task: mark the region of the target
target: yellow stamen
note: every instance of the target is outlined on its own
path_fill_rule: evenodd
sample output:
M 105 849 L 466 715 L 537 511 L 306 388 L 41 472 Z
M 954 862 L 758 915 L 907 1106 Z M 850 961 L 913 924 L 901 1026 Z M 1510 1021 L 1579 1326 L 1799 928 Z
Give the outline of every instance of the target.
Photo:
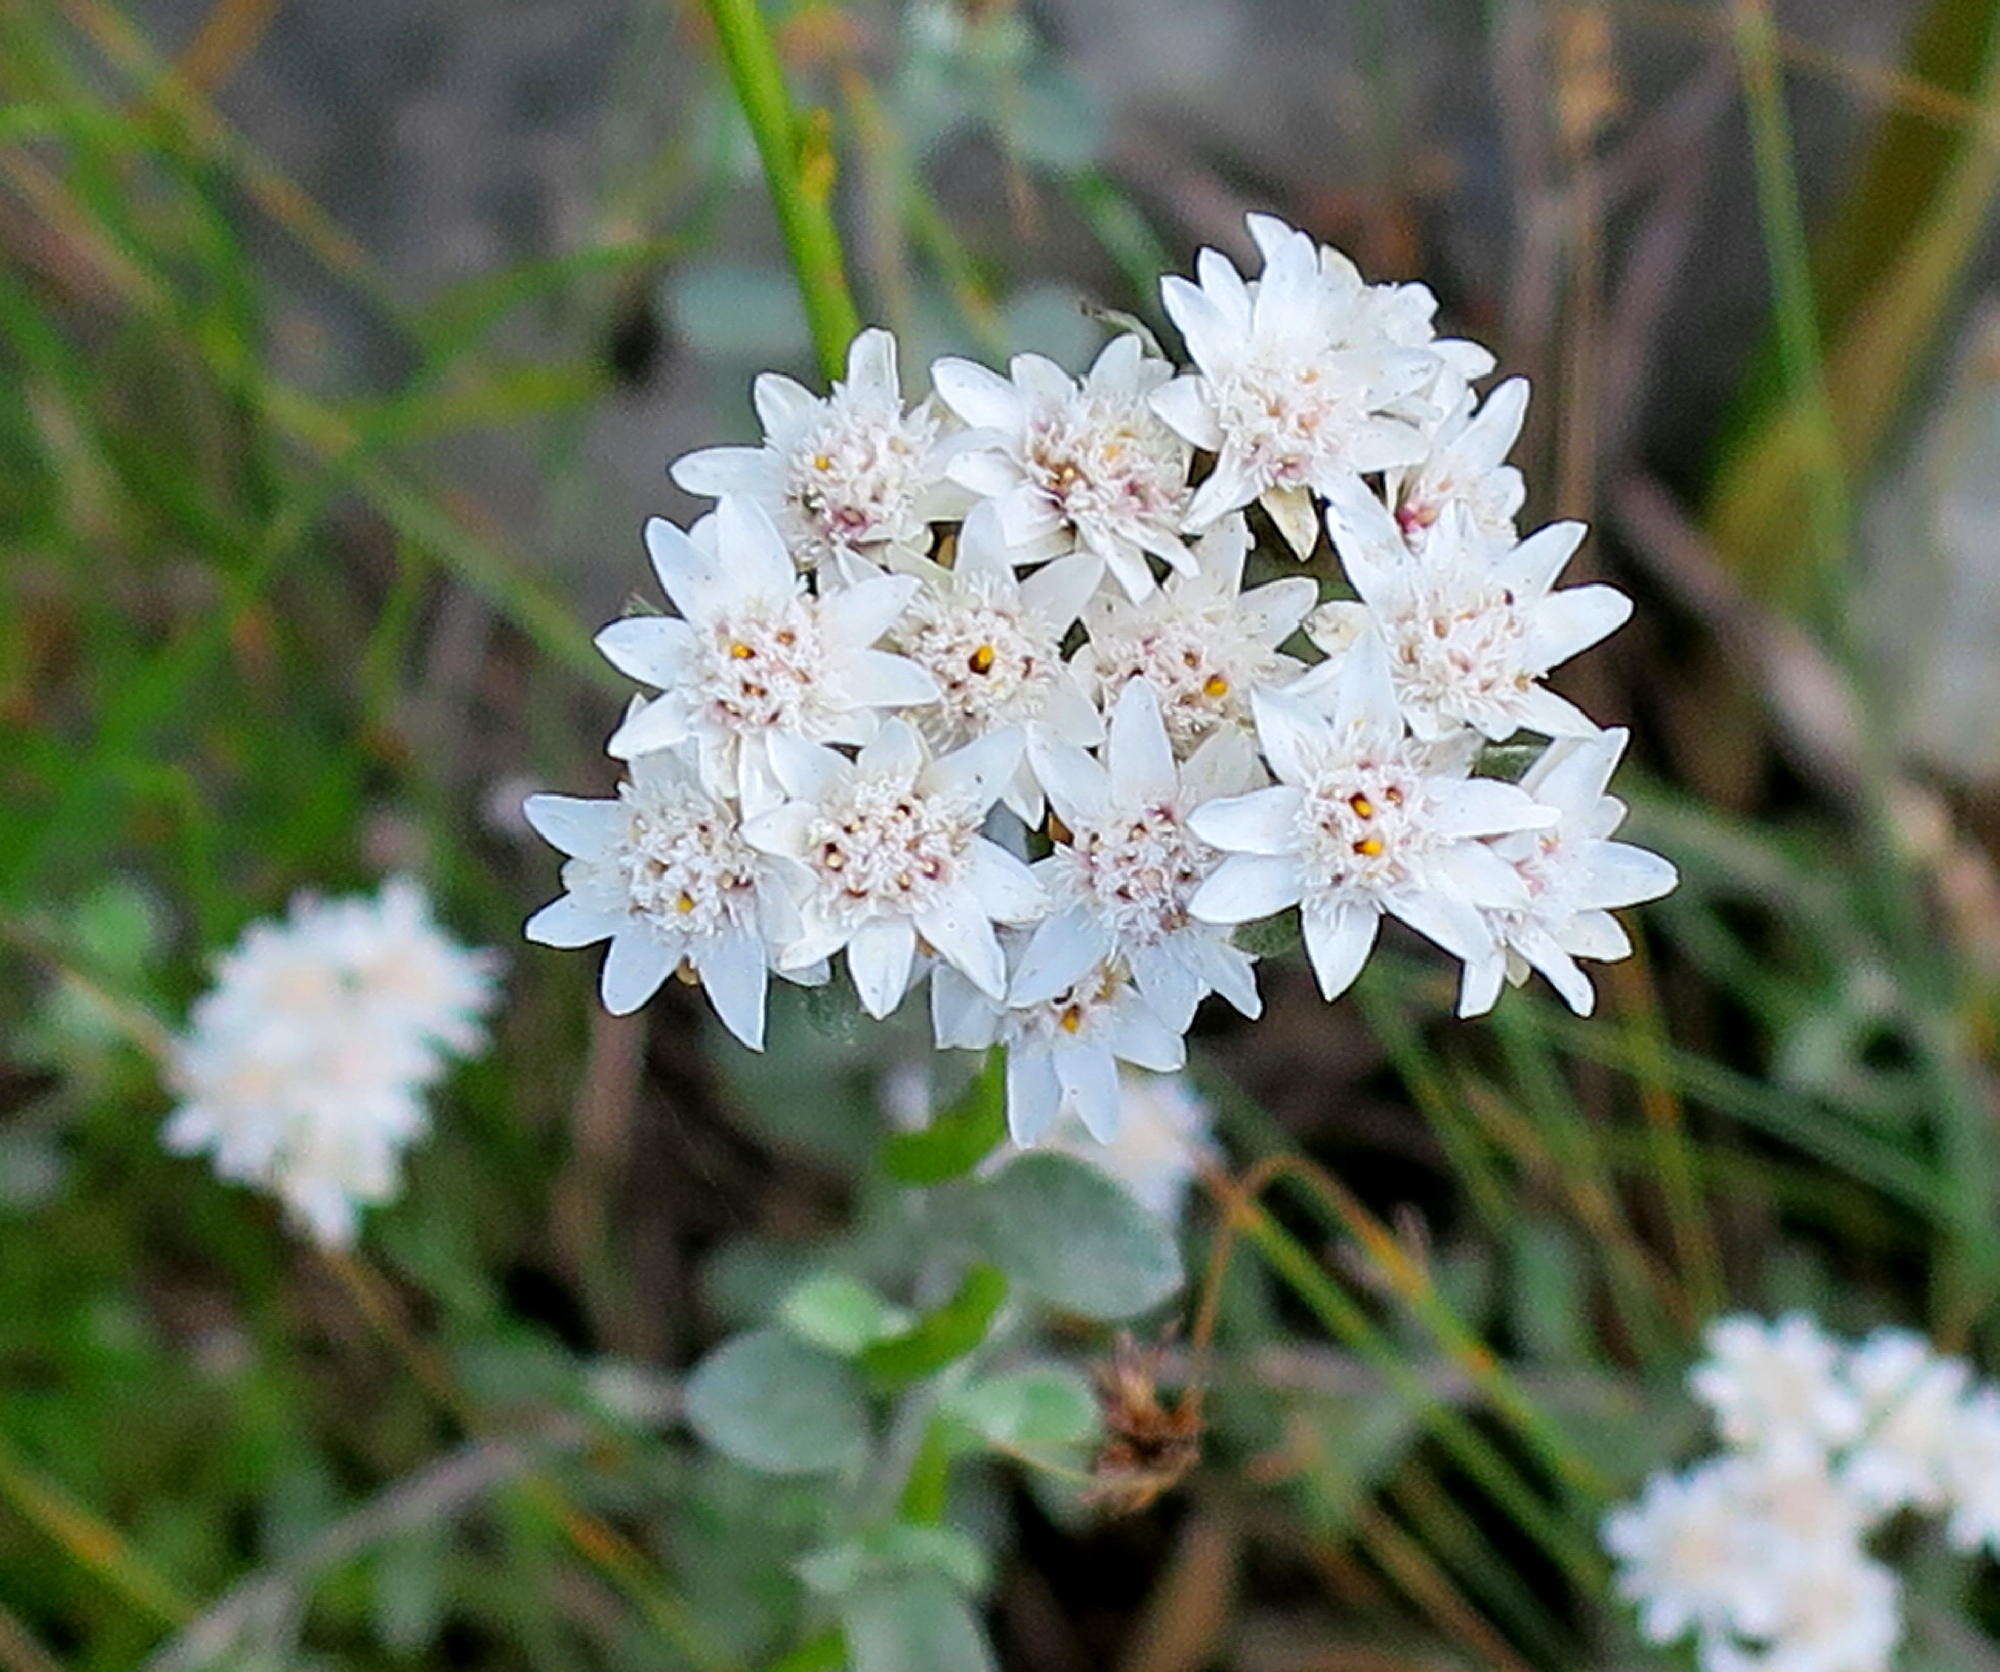
M 1229 682 L 1223 676 L 1216 674 L 1209 677 L 1204 683 L 1202 688 L 1205 694 L 1212 699 L 1218 699 L 1226 695 L 1230 688 Z
M 1366 796 L 1360 793 L 1356 793 L 1349 799 L 1349 805 L 1356 816 L 1365 819 L 1372 818 L 1376 809 Z
M 830 470 L 832 463 L 830 456 L 824 453 L 814 455 L 812 462 L 814 469 L 823 472 Z
M 754 653 L 750 646 L 740 641 L 732 641 L 728 648 L 728 653 L 731 658 L 741 660 L 750 659 Z
M 969 657 L 969 667 L 976 673 L 983 674 L 989 671 L 995 663 L 997 652 L 991 644 L 980 644 Z
M 1380 856 L 1384 850 L 1384 843 L 1380 837 L 1370 836 L 1357 841 L 1353 845 L 1353 852 L 1370 858 Z
M 1059 1024 L 1067 1033 L 1075 1034 L 1081 1029 L 1083 1018 L 1080 1008 L 1073 1006 L 1060 1013 Z
M 677 896 L 676 907 L 678 912 L 684 915 L 694 911 L 696 903 L 691 895 L 684 891 Z

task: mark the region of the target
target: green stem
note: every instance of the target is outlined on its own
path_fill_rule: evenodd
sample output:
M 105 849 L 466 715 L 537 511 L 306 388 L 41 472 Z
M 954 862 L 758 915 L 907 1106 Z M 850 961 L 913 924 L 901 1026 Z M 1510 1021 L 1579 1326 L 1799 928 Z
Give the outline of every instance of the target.
M 841 248 L 830 205 L 835 159 L 825 136 L 816 125 L 802 123 L 790 97 L 770 31 L 756 0 L 705 0 L 738 101 L 755 140 L 823 373 L 831 379 L 842 372 L 847 347 L 859 328 L 858 315 L 847 282 Z

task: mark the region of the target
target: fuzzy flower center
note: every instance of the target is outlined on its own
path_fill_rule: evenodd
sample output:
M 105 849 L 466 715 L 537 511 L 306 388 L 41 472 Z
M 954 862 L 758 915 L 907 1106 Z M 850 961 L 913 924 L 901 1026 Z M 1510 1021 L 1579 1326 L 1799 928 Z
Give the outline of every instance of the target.
M 624 840 L 615 851 L 615 863 L 634 912 L 666 932 L 700 939 L 738 925 L 755 889 L 755 857 L 731 823 L 719 815 L 711 803 L 694 793 L 636 798 L 627 785 L 628 825 Z
M 807 826 L 805 856 L 828 898 L 842 915 L 857 921 L 886 912 L 903 916 L 925 910 L 963 881 L 965 863 L 979 823 L 975 810 L 960 798 L 930 794 L 905 782 L 863 777 L 835 791 Z
M 890 541 L 911 539 L 923 530 L 917 502 L 927 487 L 925 464 L 937 435 L 937 420 L 921 409 L 906 415 L 884 400 L 843 391 L 830 398 L 819 421 L 796 443 L 785 460 L 783 492 L 796 550 L 804 562 L 816 562 L 833 552 L 850 552 Z
M 1244 634 L 1223 608 L 1215 608 L 1146 619 L 1127 627 L 1107 627 L 1094 640 L 1106 692 L 1114 693 L 1133 678 L 1145 680 L 1155 692 L 1170 739 L 1181 755 L 1224 724 L 1248 725 L 1250 691 L 1276 670 L 1276 655 Z
M 1390 651 L 1391 670 L 1400 694 L 1411 701 L 1453 712 L 1468 705 L 1508 701 L 1531 688 L 1533 678 L 1524 666 L 1527 632 L 1525 614 L 1512 590 L 1475 583 L 1450 589 L 1420 589 L 1403 612 L 1378 619 Z
M 1011 1043 L 1048 1045 L 1089 1040 L 1113 1024 L 1119 1002 L 1131 985 L 1130 973 L 1120 961 L 1112 960 L 1102 963 L 1071 987 L 1047 1002 L 1013 1009 L 1007 1013 Z
M 1024 472 L 1072 530 L 1089 540 L 1150 525 L 1176 527 L 1186 496 L 1186 449 L 1173 432 L 1140 401 L 1079 394 L 1064 402 L 1041 407 L 1028 420 L 1023 457 Z
M 1097 826 L 1075 832 L 1066 850 L 1073 888 L 1108 921 L 1123 941 L 1149 945 L 1188 924 L 1187 900 L 1204 875 L 1206 849 L 1192 837 L 1173 806 L 1154 806 L 1130 811 Z
M 934 676 L 942 692 L 941 715 L 961 733 L 976 733 L 1033 716 L 1041 707 L 1060 654 L 1053 634 L 1010 604 L 982 594 L 952 598 L 926 592 L 913 603 L 899 631 L 898 648 Z
M 774 605 L 753 605 L 713 622 L 698 641 L 692 680 L 712 722 L 722 729 L 743 736 L 798 726 L 820 704 L 823 639 L 813 599 L 798 594 Z
M 1346 760 L 1323 772 L 1305 793 L 1299 816 L 1308 873 L 1319 887 L 1386 893 L 1410 882 L 1435 842 L 1430 820 L 1431 798 L 1424 778 L 1403 747 Z
M 1264 348 L 1208 380 L 1223 435 L 1251 476 L 1265 486 L 1307 487 L 1322 470 L 1342 468 L 1357 432 L 1368 420 L 1365 390 L 1337 353 L 1303 351 L 1289 345 L 1286 353 Z

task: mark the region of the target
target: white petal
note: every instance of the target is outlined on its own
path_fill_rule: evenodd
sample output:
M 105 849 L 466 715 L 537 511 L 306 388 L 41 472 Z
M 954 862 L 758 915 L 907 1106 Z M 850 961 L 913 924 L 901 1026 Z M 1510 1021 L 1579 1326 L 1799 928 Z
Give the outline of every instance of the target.
M 1096 1041 L 1059 1047 L 1050 1054 L 1062 1091 L 1064 1104 L 1099 1142 L 1110 1142 L 1117 1134 L 1122 1106 L 1115 1057 L 1108 1045 Z
M 952 357 L 938 360 L 932 367 L 932 378 L 942 400 L 970 427 L 1010 435 L 1018 434 L 1026 419 L 1020 392 L 1006 378 L 986 367 L 966 359 Z
M 850 974 L 864 1011 L 877 1019 L 887 1016 L 901 1002 L 910 985 L 916 945 L 916 932 L 908 919 L 899 917 L 874 919 L 856 930 L 846 947 Z
M 1592 850 L 1584 877 L 1573 899 L 1580 908 L 1618 908 L 1660 898 L 1678 886 L 1677 870 L 1668 860 L 1647 850 L 1623 842 L 1603 842 Z
M 1020 728 L 1010 727 L 989 733 L 934 761 L 927 770 L 924 781 L 936 790 L 952 794 L 962 794 L 982 810 L 992 806 L 1015 773 L 1023 754 L 1025 739 Z
M 846 704 L 858 707 L 892 707 L 919 706 L 936 702 L 942 694 L 933 675 L 909 658 L 886 651 L 868 649 L 851 652 L 844 662 L 838 695 Z
M 795 380 L 775 372 L 766 372 L 758 375 L 752 386 L 753 405 L 766 435 L 781 442 L 816 416 L 822 405 L 820 399 Z
M 873 575 L 822 597 L 818 605 L 821 628 L 830 644 L 859 647 L 872 646 L 909 606 L 922 584 L 913 576 Z
M 616 670 L 646 685 L 665 690 L 679 682 L 694 648 L 694 630 L 687 621 L 665 616 L 633 616 L 612 622 L 598 633 L 594 644 Z
M 728 605 L 733 590 L 717 557 L 691 540 L 687 533 L 663 518 L 653 517 L 644 526 L 644 538 L 654 571 L 669 600 L 691 621 L 706 621 Z
M 1194 917 L 1211 923 L 1238 924 L 1269 916 L 1298 903 L 1304 886 L 1300 863 L 1294 855 L 1232 854 L 1204 881 L 1191 900 L 1189 910 Z
M 943 959 L 964 974 L 975 986 L 996 1000 L 1004 996 L 1006 985 L 1005 958 L 991 922 L 967 899 L 954 897 L 940 902 L 916 916 L 915 927 Z
M 1109 780 L 1100 764 L 1075 744 L 1043 735 L 1038 729 L 1029 736 L 1029 759 L 1038 780 L 1062 822 L 1073 830 L 1091 827 L 1104 819 L 1109 796 Z
M 1001 1008 L 947 964 L 935 968 L 931 980 L 931 1010 L 934 1038 L 939 1049 L 982 1049 L 992 1044 L 998 1033 Z M 1010 1058 L 1022 1053 L 1010 1052 Z
M 1024 606 L 1060 635 L 1080 617 L 1100 578 L 1100 560 L 1088 554 L 1076 554 L 1050 562 L 1020 583 L 1020 593 Z
M 628 922 L 627 913 L 585 904 L 574 895 L 565 894 L 543 906 L 526 921 L 522 932 L 529 941 L 552 947 L 571 949 L 586 946 L 615 935 Z
M 1189 817 L 1190 828 L 1206 843 L 1224 851 L 1264 855 L 1294 853 L 1298 840 L 1298 822 L 1303 803 L 1303 790 L 1288 783 L 1208 802 L 1196 808 Z
M 882 394 L 900 407 L 901 399 L 897 363 L 897 343 L 892 333 L 880 327 L 872 327 L 859 332 L 850 344 L 846 365 L 846 387 Z
M 1384 747 L 1402 736 L 1403 724 L 1390 671 L 1387 650 L 1378 634 L 1368 633 L 1358 640 L 1343 659 L 1336 687 L 1335 716 L 1340 726 L 1356 728 Z
M 857 771 L 871 778 L 880 778 L 900 784 L 914 785 L 926 762 L 926 750 L 921 737 L 909 722 L 899 717 L 892 717 L 884 723 L 873 739 L 862 747 L 855 763 Z
M 1413 889 L 1396 892 L 1384 898 L 1384 905 L 1401 920 L 1461 960 L 1471 960 L 1488 955 L 1495 942 L 1491 930 L 1479 908 L 1464 900 L 1437 893 Z
M 1252 692 L 1252 707 L 1259 741 L 1274 773 L 1287 784 L 1301 785 L 1312 781 L 1320 764 L 1334 752 L 1334 741 L 1324 720 L 1304 706 L 1275 693 L 1260 690 Z M 1345 691 L 1347 683 L 1343 675 L 1340 688 Z
M 1350 986 L 1365 963 L 1374 944 L 1380 924 L 1380 911 L 1372 904 L 1347 902 L 1305 909 L 1301 915 L 1301 926 L 1307 954 L 1324 998 L 1334 1000 Z
M 1207 987 L 1177 943 L 1183 937 L 1169 937 L 1150 945 L 1131 947 L 1128 957 L 1134 982 L 1145 1002 L 1165 1025 L 1182 1033 L 1186 1032 Z
M 1037 926 L 1020 954 L 1008 986 L 1007 1001 L 1016 1006 L 1048 1002 L 1075 985 L 1110 952 L 1112 937 L 1100 917 L 1081 906 L 1049 918 Z
M 1434 825 L 1439 835 L 1455 837 L 1480 837 L 1545 826 L 1555 823 L 1556 809 L 1542 806 L 1516 785 L 1493 779 L 1471 778 L 1437 786 Z
M 1005 1074 L 1009 1131 L 1013 1142 L 1024 1149 L 1035 1145 L 1050 1131 L 1061 1111 L 1063 1092 L 1050 1052 L 1045 1048 L 1016 1047 L 1007 1052 Z
M 1201 531 L 1231 512 L 1237 511 L 1259 496 L 1262 488 L 1260 476 L 1246 464 L 1233 445 L 1225 442 L 1211 472 L 1198 487 L 1183 516 L 1183 528 Z
M 740 1042 L 752 1050 L 763 1050 L 768 967 L 765 949 L 756 936 L 743 931 L 730 931 L 706 943 L 693 959 L 717 1017 Z
M 1186 1044 L 1183 1035 L 1171 1027 L 1143 1002 L 1124 1004 L 1113 1020 L 1107 1035 L 1114 1055 L 1139 1067 L 1162 1073 L 1176 1072 L 1186 1065 Z
M 1173 430 L 1192 444 L 1210 452 L 1220 451 L 1224 438 L 1204 380 L 1197 376 L 1187 375 L 1176 378 L 1152 393 L 1149 403 L 1154 413 Z
M 850 763 L 835 750 L 786 732 L 776 732 L 767 741 L 767 760 L 773 774 L 786 795 L 800 801 L 819 800 L 850 771 Z
M 679 693 L 670 691 L 630 713 L 606 742 L 606 751 L 616 759 L 627 760 L 681 743 L 690 735 L 683 699 Z
M 601 1001 L 612 1015 L 627 1015 L 637 1010 L 654 995 L 678 962 L 675 952 L 649 931 L 637 927 L 614 937 L 603 963 L 600 980 Z
M 1605 909 L 1589 909 L 1575 914 L 1562 925 L 1559 937 L 1565 949 L 1573 956 L 1609 961 L 1619 960 L 1631 955 L 1631 941 L 1623 926 Z
M 1468 1018 L 1487 1014 L 1496 1002 L 1504 981 L 1506 962 L 1504 954 L 1496 947 L 1490 954 L 1466 961 L 1464 965 L 1457 1011 L 1459 1017 Z
M 1273 487 L 1265 488 L 1259 499 L 1296 555 L 1303 560 L 1310 555 L 1318 539 L 1319 521 L 1310 491 L 1302 487 Z
M 1157 697 L 1148 681 L 1132 679 L 1119 694 L 1108 723 L 1106 751 L 1112 799 L 1120 804 L 1173 802 L 1180 786 L 1172 749 L 1161 715 Z
M 670 478 L 686 492 L 714 498 L 726 494 L 763 495 L 775 492 L 779 486 L 778 468 L 773 455 L 764 448 L 748 446 L 719 446 L 695 450 L 675 460 L 669 469 Z
M 796 568 L 770 513 L 758 502 L 742 495 L 724 495 L 715 511 L 717 561 L 735 595 L 782 596 L 796 589 Z
M 629 812 L 622 800 L 582 798 L 551 794 L 535 794 L 526 798 L 521 810 L 530 827 L 560 852 L 571 857 L 591 858 L 600 855 L 621 839 L 629 823 Z
M 1239 600 L 1238 609 L 1245 629 L 1262 644 L 1274 647 L 1294 632 L 1312 609 L 1317 597 L 1317 586 L 1308 577 L 1296 576 L 1278 580 L 1244 593 Z
M 1047 895 L 1027 864 L 995 843 L 982 837 L 974 840 L 968 854 L 968 885 L 989 918 L 1002 923 L 1027 923 L 1039 917 L 1049 908 Z
M 1557 665 L 1615 632 L 1633 613 L 1632 599 L 1609 585 L 1595 584 L 1562 590 L 1548 596 L 1533 610 L 1524 654 L 1532 671 L 1541 672 Z
M 1587 530 L 1581 522 L 1567 521 L 1549 525 L 1531 534 L 1500 562 L 1495 571 L 1495 579 L 1516 593 L 1523 602 L 1539 597 L 1548 590 L 1581 543 Z

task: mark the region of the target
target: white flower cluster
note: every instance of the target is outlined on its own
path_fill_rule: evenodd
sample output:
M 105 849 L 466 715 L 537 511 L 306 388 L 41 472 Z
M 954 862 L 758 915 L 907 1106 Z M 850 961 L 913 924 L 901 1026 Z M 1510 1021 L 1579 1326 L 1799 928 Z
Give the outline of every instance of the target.
M 2000 1553 L 2000 1386 L 1976 1384 L 1968 1366 L 1904 1329 L 1880 1329 L 1854 1345 L 1831 1339 L 1810 1317 L 1795 1313 L 1770 1323 L 1743 1315 L 1720 1320 L 1707 1331 L 1708 1358 L 1690 1374 L 1691 1390 L 1711 1414 L 1726 1450 L 1685 1470 L 1654 1475 L 1637 1500 L 1607 1517 L 1604 1540 L 1619 1565 L 1618 1590 L 1638 1607 L 1642 1634 L 1655 1644 L 1693 1637 L 1703 1672 L 1885 1672 L 1901 1636 L 1900 1586 L 1895 1574 L 1866 1548 L 1868 1538 L 1903 1511 L 1945 1516 L 1954 1547 Z
M 1008 1046 L 1009 1113 L 1017 1140 L 1034 1143 L 1067 1111 L 1103 1140 L 1118 1126 L 1118 1062 L 1176 1070 L 1194 1009 L 1210 993 L 1255 1017 L 1259 994 L 1236 926 L 1297 907 L 1307 952 L 1330 999 L 1360 970 L 1387 913 L 1461 959 L 1468 1015 L 1538 968 L 1579 1012 L 1593 1001 L 1579 958 L 1619 958 L 1630 948 L 1610 910 L 1662 895 L 1676 880 L 1665 860 L 1611 839 L 1624 811 L 1604 790 L 1625 744 L 1544 686 L 1549 670 L 1619 626 L 1631 606 L 1609 586 L 1553 587 L 1584 531 L 1572 522 L 1518 537 L 1521 477 L 1506 463 L 1527 399 L 1519 379 L 1477 396 L 1492 357 L 1473 344 L 1437 337 L 1422 285 L 1366 285 L 1348 261 L 1272 218 L 1250 219 L 1264 266 L 1249 280 L 1213 250 L 1162 292 L 1194 364 L 1179 372 L 1131 334 L 1110 342 L 1081 380 L 1034 354 L 999 372 L 956 358 L 936 363 L 929 397 L 905 404 L 891 335 L 864 331 L 829 396 L 768 373 L 753 388 L 764 441 L 685 455 L 673 479 L 719 503 L 686 531 L 656 518 L 645 537 L 673 614 L 622 619 L 599 636 L 606 658 L 644 687 L 607 747 L 630 770 L 616 800 L 531 797 L 526 816 L 565 855 L 564 894 L 531 919 L 529 937 L 559 947 L 609 941 L 601 992 L 613 1012 L 637 1009 L 671 973 L 702 984 L 726 1027 L 760 1047 L 768 976 L 818 983 L 839 954 L 868 1013 L 885 1017 L 927 972 L 939 1046 Z M 1302 560 L 1327 529 L 1354 596 L 1325 603 L 1305 575 L 1245 588 L 1255 503 Z M 1519 783 L 1478 774 L 1482 745 L 1527 730 L 1551 740 Z M 1303 629 L 1322 657 L 1310 667 L 1282 647 Z
M 427 1127 L 424 1095 L 454 1059 L 476 1054 L 486 1039 L 482 1019 L 496 1001 L 497 954 L 463 949 L 435 923 L 424 889 L 409 879 L 391 879 L 375 897 L 297 898 L 285 919 L 255 923 L 216 961 L 214 986 L 194 1004 L 186 1033 L 176 1043 L 171 1081 L 181 1101 L 162 1133 L 166 1146 L 179 1153 L 210 1152 L 217 1173 L 273 1192 L 298 1223 L 324 1244 L 351 1242 L 360 1208 L 394 1196 L 402 1153 Z

